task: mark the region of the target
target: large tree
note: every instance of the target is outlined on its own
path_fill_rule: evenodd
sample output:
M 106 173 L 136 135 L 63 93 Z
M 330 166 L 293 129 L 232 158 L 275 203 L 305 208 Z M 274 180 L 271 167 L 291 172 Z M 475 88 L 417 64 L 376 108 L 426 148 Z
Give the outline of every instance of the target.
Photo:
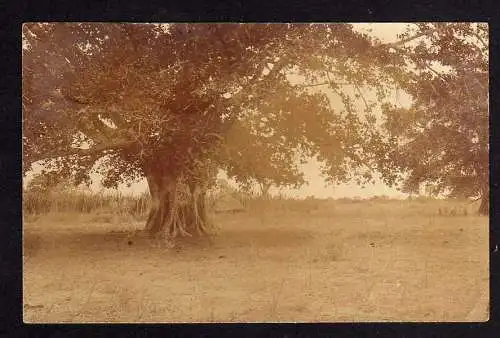
M 356 33 L 349 24 L 318 25 L 300 24 L 175 24 L 171 25 L 127 24 L 24 24 L 23 30 L 23 164 L 26 172 L 34 161 L 40 161 L 60 174 L 86 181 L 96 164 L 107 187 L 146 176 L 153 202 L 146 228 L 152 234 L 166 234 L 170 237 L 205 233 L 207 224 L 204 194 L 220 168 L 226 169 L 230 176 L 244 184 L 254 180 L 264 184 L 291 185 L 303 183 L 302 176 L 297 166 L 297 158 L 315 157 L 324 162 L 323 172 L 333 181 L 344 181 L 357 174 L 370 179 L 370 168 L 362 146 L 374 122 L 367 102 L 366 120 L 357 114 L 351 98 L 343 89 L 344 85 L 353 86 L 361 93 L 360 87 L 370 86 L 378 89 L 379 99 L 384 95 L 383 87 L 389 73 L 373 63 L 374 56 L 381 58 L 389 52 L 382 48 L 372 48 L 372 41 L 365 35 Z M 334 108 L 325 93 L 313 90 L 320 85 L 327 85 L 338 94 L 344 106 Z
M 445 194 L 449 196 L 479 198 L 483 199 L 479 208 L 479 213 L 487 215 L 489 210 L 488 159 L 488 30 L 487 24 L 459 23 L 416 24 L 401 36 L 401 41 L 395 44 L 383 46 L 395 55 L 394 60 L 403 60 L 405 67 L 396 66 L 387 60 L 380 60 L 384 68 L 393 73 L 399 87 L 411 95 L 414 101 L 409 108 L 403 108 L 392 105 L 385 105 L 383 110 L 385 115 L 385 128 L 374 142 L 380 145 L 378 156 L 379 168 L 387 182 L 391 184 L 399 181 L 406 192 L 417 192 L 422 185 L 432 186 L 434 194 Z

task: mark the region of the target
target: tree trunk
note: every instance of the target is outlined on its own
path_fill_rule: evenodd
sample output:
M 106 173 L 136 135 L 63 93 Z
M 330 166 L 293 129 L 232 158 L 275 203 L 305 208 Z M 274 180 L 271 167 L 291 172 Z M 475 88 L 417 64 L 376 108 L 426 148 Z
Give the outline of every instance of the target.
M 189 185 L 190 199 L 189 203 L 186 207 L 187 222 L 187 231 L 191 234 L 202 235 L 206 235 L 210 224 L 207 218 L 206 199 L 206 192 L 201 189 L 198 185 L 193 183 Z
M 265 182 L 261 182 L 260 184 L 261 190 L 261 197 L 264 199 L 270 199 L 269 192 L 270 188 L 272 184 L 270 183 Z
M 163 236 L 167 238 L 172 239 L 182 236 L 195 236 L 207 234 L 209 226 L 205 204 L 205 193 L 202 193 L 197 186 L 191 186 L 187 189 L 183 188 L 181 177 L 172 177 L 156 174 L 147 176 L 152 202 L 151 207 L 145 229 L 153 237 Z
M 488 216 L 489 214 L 489 189 L 484 189 L 482 194 L 480 208 L 479 206 L 478 214 Z

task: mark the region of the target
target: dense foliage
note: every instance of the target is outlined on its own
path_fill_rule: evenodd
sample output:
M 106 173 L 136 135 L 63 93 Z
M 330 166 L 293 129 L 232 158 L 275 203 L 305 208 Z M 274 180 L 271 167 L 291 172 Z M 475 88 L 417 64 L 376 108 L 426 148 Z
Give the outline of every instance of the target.
M 456 23 L 418 24 L 415 32 L 409 31 L 402 37 L 403 41 L 413 34 L 417 36 L 429 31 L 425 39 L 416 40 L 393 48 L 404 59 L 407 66 L 397 79 L 400 86 L 413 97 L 413 104 L 408 109 L 388 105 L 384 105 L 385 126 L 391 138 L 386 157 L 378 156 L 382 161 L 381 167 L 393 169 L 390 175 L 385 175 L 389 182 L 393 181 L 396 177 L 403 178 L 403 190 L 410 192 L 416 192 L 422 184 L 433 187 L 433 193 L 459 197 L 484 198 L 479 212 L 488 214 L 488 134 L 488 31 L 486 24 Z

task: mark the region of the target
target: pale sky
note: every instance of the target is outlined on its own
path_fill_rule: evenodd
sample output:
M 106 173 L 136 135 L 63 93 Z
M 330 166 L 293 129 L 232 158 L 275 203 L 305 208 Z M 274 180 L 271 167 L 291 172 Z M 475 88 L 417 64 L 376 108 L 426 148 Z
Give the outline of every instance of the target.
M 384 43 L 389 43 L 397 41 L 397 34 L 401 34 L 404 30 L 409 24 L 407 23 L 355 23 L 353 25 L 355 30 L 359 31 L 378 38 Z
M 313 160 L 306 164 L 301 166 L 308 184 L 299 189 L 280 189 L 281 193 L 291 197 L 300 198 L 304 198 L 308 196 L 314 196 L 320 198 L 328 198 L 353 197 L 357 196 L 365 198 L 377 195 L 386 195 L 395 198 L 404 198 L 408 195 L 398 192 L 395 188 L 390 188 L 379 181 L 372 185 L 367 185 L 363 188 L 353 183 L 334 186 L 325 186 L 325 181 L 320 175 L 320 164 Z M 397 34 L 401 34 L 407 24 L 401 23 L 359 23 L 354 25 L 355 29 L 376 37 L 385 43 L 397 41 Z M 140 194 L 148 190 L 145 180 L 141 181 L 133 184 L 129 187 L 123 185 L 118 188 L 123 194 Z M 107 191 L 100 185 L 98 175 L 93 175 L 92 191 Z M 400 93 L 395 93 L 395 100 L 398 104 L 407 105 L 410 101 L 408 97 L 401 96 Z M 34 172 L 41 170 L 40 166 L 34 165 Z M 222 171 L 219 175 L 220 178 L 228 178 Z M 339 101 L 334 99 L 334 94 L 327 93 L 332 99 L 332 101 Z M 270 192 L 274 194 L 278 193 L 278 190 L 272 188 Z M 358 102 L 362 108 L 361 102 Z

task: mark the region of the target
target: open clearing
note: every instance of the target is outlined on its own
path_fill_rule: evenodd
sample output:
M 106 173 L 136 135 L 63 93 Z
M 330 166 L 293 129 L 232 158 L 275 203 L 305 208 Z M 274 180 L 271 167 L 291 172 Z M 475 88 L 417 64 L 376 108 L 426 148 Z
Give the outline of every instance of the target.
M 152 246 L 147 240 L 129 234 L 143 226 L 140 222 L 100 221 L 97 214 L 78 215 L 60 214 L 46 215 L 24 223 L 24 322 L 336 322 L 369 321 L 483 321 L 488 319 L 489 264 L 488 259 L 488 218 L 473 215 L 474 205 L 468 205 L 468 215 L 440 216 L 437 211 L 440 205 L 457 203 L 448 201 L 419 202 L 401 201 L 338 203 L 334 201 L 319 201 L 314 208 L 282 207 L 273 204 L 236 214 L 217 214 L 213 216 L 219 228 L 212 240 L 195 243 L 186 242 L 174 248 Z

